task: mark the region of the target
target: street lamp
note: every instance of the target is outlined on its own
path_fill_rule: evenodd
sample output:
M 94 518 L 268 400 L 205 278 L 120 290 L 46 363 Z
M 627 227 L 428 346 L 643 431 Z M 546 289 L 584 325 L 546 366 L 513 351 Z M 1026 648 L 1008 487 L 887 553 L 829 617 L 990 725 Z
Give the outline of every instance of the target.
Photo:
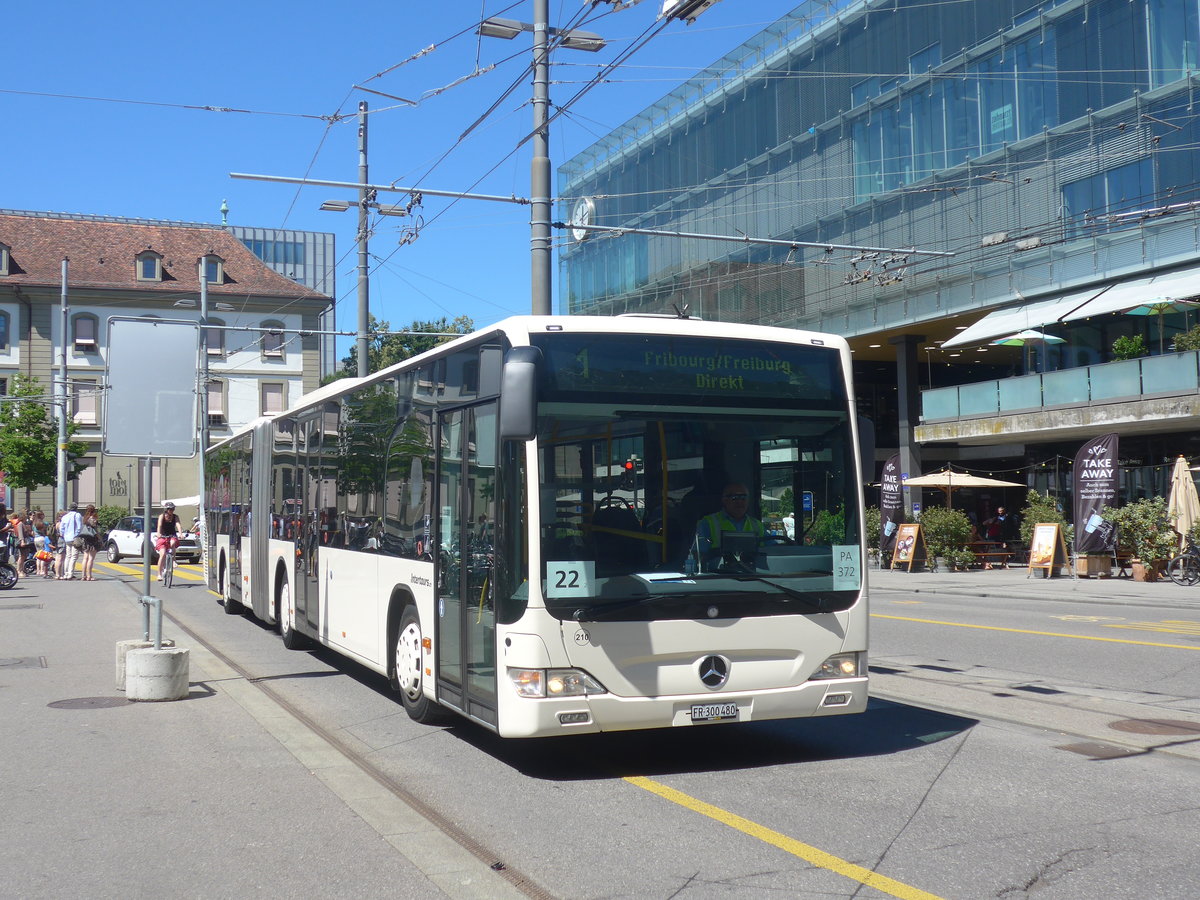
M 518 33 L 529 31 L 533 33 L 533 158 L 531 164 L 531 279 L 532 313 L 536 315 L 550 315 L 551 311 L 551 169 L 549 155 L 549 100 L 548 77 L 549 36 L 559 37 L 561 46 L 594 52 L 603 48 L 606 42 L 596 34 L 574 30 L 562 31 L 548 27 L 550 0 L 533 0 L 533 25 L 512 20 L 492 18 L 484 21 L 477 30 L 479 35 L 513 39 Z

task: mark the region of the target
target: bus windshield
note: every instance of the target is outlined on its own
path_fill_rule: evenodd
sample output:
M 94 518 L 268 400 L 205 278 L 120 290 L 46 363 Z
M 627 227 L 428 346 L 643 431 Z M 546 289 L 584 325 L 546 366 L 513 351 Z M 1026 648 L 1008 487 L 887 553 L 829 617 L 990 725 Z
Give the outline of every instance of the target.
M 547 609 L 558 618 L 650 620 L 722 618 L 840 611 L 856 604 L 862 584 L 858 471 L 845 384 L 838 353 L 831 348 L 686 337 L 565 335 L 542 346 L 546 361 L 539 385 L 539 424 L 542 587 Z

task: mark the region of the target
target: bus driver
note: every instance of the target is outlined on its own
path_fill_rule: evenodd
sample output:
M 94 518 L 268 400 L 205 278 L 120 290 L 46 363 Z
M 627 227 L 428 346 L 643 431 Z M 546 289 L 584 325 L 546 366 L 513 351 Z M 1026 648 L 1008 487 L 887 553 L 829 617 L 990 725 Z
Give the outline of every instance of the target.
M 721 493 L 722 509 L 701 519 L 697 525 L 696 542 L 703 571 L 713 571 L 725 562 L 722 546 L 722 535 L 733 533 L 753 535 L 755 547 L 761 547 L 765 536 L 765 529 L 762 523 L 748 514 L 749 494 L 745 484 L 732 482 L 725 485 Z

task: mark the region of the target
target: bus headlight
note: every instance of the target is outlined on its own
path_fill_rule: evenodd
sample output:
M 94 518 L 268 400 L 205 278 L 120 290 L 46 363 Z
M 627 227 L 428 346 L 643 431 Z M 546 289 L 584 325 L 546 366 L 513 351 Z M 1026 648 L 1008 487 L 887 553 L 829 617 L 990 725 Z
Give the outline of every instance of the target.
M 535 698 L 583 696 L 608 692 L 599 682 L 582 670 L 574 669 L 551 669 L 547 670 L 508 668 L 508 675 L 518 695 L 522 697 Z
M 860 675 L 859 654 L 852 652 L 832 655 L 824 661 L 818 669 L 810 676 L 810 680 L 831 679 L 853 677 Z

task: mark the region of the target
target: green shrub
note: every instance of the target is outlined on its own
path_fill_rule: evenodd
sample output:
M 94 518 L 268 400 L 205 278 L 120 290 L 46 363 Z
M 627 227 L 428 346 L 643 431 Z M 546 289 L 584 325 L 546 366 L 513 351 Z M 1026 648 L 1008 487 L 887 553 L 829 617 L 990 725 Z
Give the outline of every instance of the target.
M 1112 347 L 1114 360 L 1124 360 L 1135 359 L 1146 355 L 1148 351 L 1143 336 L 1139 334 L 1130 336 L 1121 336 L 1114 340 Z
M 879 507 L 867 507 L 864 512 L 864 524 L 868 550 L 879 550 L 880 542 L 882 526 L 882 515 Z
M 938 506 L 932 506 L 923 510 L 918 519 L 921 525 L 925 543 L 931 562 L 939 557 L 943 558 L 950 566 L 957 568 L 967 567 L 974 559 L 974 554 L 967 548 L 971 535 L 971 525 L 966 515 L 960 511 Z
M 128 514 L 126 507 L 113 505 L 101 505 L 96 508 L 96 513 L 100 531 L 105 533 L 112 528 L 117 522 L 121 518 Z
M 1022 541 L 1027 545 L 1031 542 L 1034 529 L 1037 524 L 1060 524 L 1064 542 L 1070 547 L 1073 538 L 1074 526 L 1068 524 L 1064 515 L 1058 508 L 1056 501 L 1047 494 L 1042 494 L 1030 489 L 1027 497 L 1026 505 L 1022 511 L 1019 529 Z
M 1188 331 L 1177 335 L 1174 339 L 1174 344 L 1176 351 L 1185 351 L 1200 350 L 1200 324 L 1194 326 Z
M 1101 516 L 1117 525 L 1120 543 L 1129 547 L 1134 557 L 1146 563 L 1164 562 L 1176 554 L 1178 545 L 1178 535 L 1172 527 L 1167 517 L 1167 498 L 1159 497 L 1141 499 L 1118 508 L 1106 507 L 1101 511 Z
M 804 538 L 805 544 L 824 545 L 835 545 L 845 543 L 845 536 L 846 532 L 844 507 L 839 506 L 836 511 L 823 510 L 819 511 Z

